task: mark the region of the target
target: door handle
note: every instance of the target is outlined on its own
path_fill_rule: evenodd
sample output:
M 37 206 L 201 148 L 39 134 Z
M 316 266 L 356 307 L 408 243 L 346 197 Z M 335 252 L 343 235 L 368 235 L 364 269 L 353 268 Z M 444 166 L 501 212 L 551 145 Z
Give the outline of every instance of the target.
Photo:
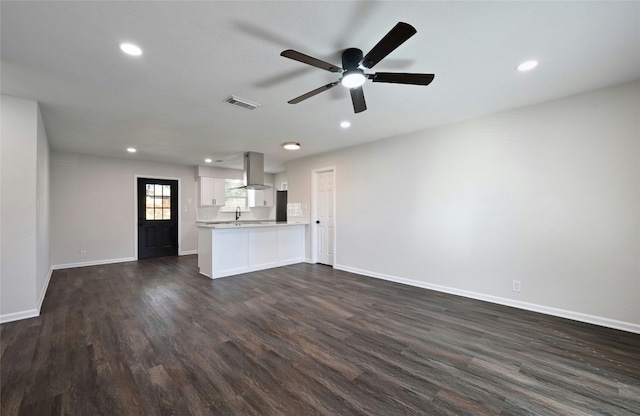
M 317 219 L 316 224 L 320 224 L 320 221 L 318 220 Z

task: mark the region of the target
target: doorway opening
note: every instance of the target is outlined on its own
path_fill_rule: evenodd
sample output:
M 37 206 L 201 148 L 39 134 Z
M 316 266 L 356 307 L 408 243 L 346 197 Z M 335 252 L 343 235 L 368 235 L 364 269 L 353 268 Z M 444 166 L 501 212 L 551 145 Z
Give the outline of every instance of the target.
M 178 200 L 178 180 L 137 177 L 137 237 L 138 259 L 178 255 L 179 217 Z

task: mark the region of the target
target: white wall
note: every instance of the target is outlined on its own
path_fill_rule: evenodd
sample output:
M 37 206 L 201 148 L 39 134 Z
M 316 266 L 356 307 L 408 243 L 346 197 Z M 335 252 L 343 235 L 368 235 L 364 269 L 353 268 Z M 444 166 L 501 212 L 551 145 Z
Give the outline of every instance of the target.
M 35 101 L 2 95 L 0 99 L 1 107 L 0 174 L 0 215 L 1 221 L 0 244 L 0 322 L 6 322 L 38 315 L 50 275 L 49 244 L 49 154 L 48 143 L 38 105 Z
M 277 190 L 282 190 L 281 186 L 283 182 L 286 183 L 288 182 L 287 172 L 282 172 L 274 175 L 274 185 Z
M 195 253 L 197 249 L 196 214 L 196 193 L 193 167 L 121 158 L 109 158 L 57 152 L 51 152 L 51 255 L 53 267 L 57 268 L 131 260 L 137 258 L 135 193 L 136 186 L 136 176 L 173 179 L 179 179 L 180 209 L 180 229 L 179 254 Z M 86 257 L 80 258 L 80 250 L 86 250 Z
M 219 207 L 197 207 L 196 174 L 195 167 L 143 161 L 134 159 L 101 157 L 59 152 L 51 152 L 51 217 L 52 221 L 51 240 L 51 261 L 55 268 L 61 268 L 133 260 L 138 256 L 135 233 L 136 209 L 134 205 L 135 191 L 135 176 L 139 176 L 180 179 L 180 254 L 191 254 L 197 251 L 197 237 L 196 220 L 222 220 L 233 219 L 235 214 L 219 212 Z M 242 179 L 243 171 L 202 166 L 200 170 L 209 176 Z M 242 220 L 273 218 L 276 214 L 272 208 L 257 208 L 242 214 Z M 270 184 L 274 179 L 273 175 L 265 174 L 265 181 Z M 86 257 L 80 257 L 80 250 L 86 250 Z
M 42 304 L 48 283 L 51 276 L 50 245 L 49 237 L 50 221 L 50 150 L 43 120 L 38 105 L 37 110 L 37 137 L 36 200 L 36 294 L 38 297 L 38 310 Z
M 542 104 L 290 162 L 287 166 L 290 202 L 310 203 L 311 170 L 333 165 L 337 168 L 336 199 L 336 267 L 365 274 L 614 327 L 640 333 L 640 85 L 636 82 Z M 521 293 L 511 291 L 512 279 L 521 281 Z

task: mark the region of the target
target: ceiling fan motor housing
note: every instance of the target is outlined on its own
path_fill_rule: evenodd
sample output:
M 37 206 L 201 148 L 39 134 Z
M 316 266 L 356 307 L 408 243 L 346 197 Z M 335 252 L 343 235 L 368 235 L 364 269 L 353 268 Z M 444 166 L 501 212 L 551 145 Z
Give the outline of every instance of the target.
M 358 67 L 363 58 L 363 54 L 362 50 L 355 48 L 349 48 L 343 51 L 342 58 L 342 66 L 345 71 L 356 69 L 358 69 Z

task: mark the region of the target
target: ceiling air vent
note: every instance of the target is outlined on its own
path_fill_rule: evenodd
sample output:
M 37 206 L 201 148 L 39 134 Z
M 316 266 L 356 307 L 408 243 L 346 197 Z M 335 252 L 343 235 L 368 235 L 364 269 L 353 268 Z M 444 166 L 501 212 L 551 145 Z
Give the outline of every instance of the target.
M 253 110 L 260 106 L 259 105 L 259 104 L 234 96 L 230 96 L 224 100 L 226 102 L 233 105 L 244 108 L 244 109 Z

